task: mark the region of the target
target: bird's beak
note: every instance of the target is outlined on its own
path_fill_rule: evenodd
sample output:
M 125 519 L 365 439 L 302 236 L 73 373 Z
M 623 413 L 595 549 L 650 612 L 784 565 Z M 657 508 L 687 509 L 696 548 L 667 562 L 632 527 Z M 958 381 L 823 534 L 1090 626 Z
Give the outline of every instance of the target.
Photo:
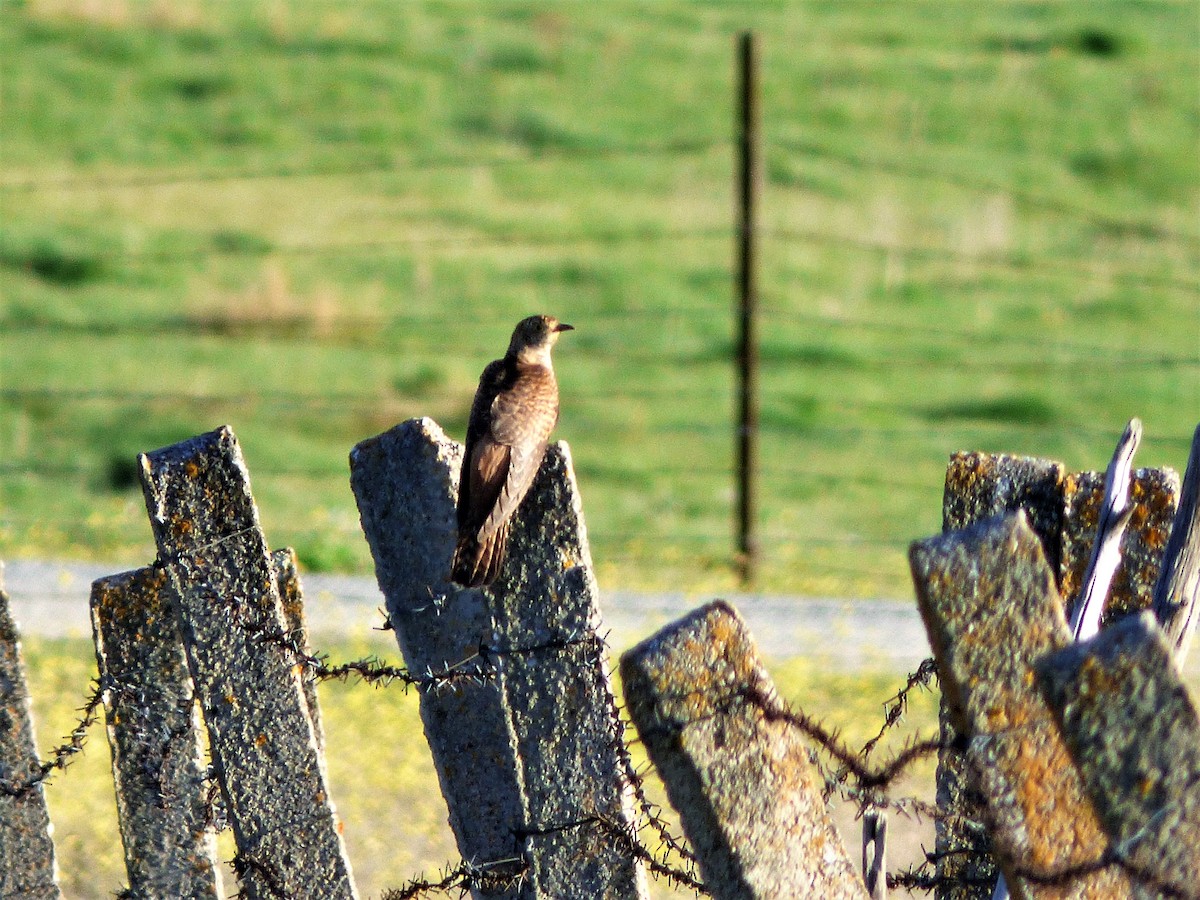
M 553 329 L 557 332 L 561 332 L 575 330 L 573 325 L 568 324 L 564 323 L 560 323 Z

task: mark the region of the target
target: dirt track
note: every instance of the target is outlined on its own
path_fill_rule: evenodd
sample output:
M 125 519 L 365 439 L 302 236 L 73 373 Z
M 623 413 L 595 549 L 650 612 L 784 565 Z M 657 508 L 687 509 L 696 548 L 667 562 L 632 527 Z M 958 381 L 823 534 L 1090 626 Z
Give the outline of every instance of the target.
M 773 657 L 803 656 L 840 669 L 879 668 L 910 671 L 929 653 L 922 625 L 912 602 L 737 595 L 728 597 L 745 616 L 764 654 Z M 27 633 L 50 636 L 89 635 L 88 598 L 92 580 L 121 570 L 121 566 L 53 561 L 13 561 L 6 564 L 4 580 L 20 628 Z M 302 576 L 310 627 L 316 634 L 346 634 L 380 625 L 383 600 L 372 578 L 314 575 Z M 657 628 L 712 598 L 707 596 L 658 595 L 613 591 L 602 593 L 602 610 L 613 648 L 622 649 L 653 633 Z

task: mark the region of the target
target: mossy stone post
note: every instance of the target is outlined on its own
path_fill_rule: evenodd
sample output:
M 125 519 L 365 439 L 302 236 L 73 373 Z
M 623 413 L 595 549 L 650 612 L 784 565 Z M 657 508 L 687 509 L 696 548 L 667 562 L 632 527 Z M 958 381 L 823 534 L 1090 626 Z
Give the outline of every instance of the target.
M 1062 464 L 1050 460 L 975 452 L 954 454 L 948 466 L 943 504 L 943 533 L 962 529 L 994 516 L 1024 509 L 1030 526 L 1038 538 L 1060 596 L 1068 604 L 1076 600 L 1091 554 L 1105 485 L 1103 472 L 1069 473 Z M 938 873 L 947 881 L 936 889 L 938 900 L 989 900 L 997 872 L 985 831 L 978 827 L 982 799 L 970 782 L 961 755 L 951 748 L 940 753 L 937 777 L 938 805 L 957 816 L 937 823 Z M 1149 605 L 1179 499 L 1179 478 L 1171 469 L 1137 469 L 1133 474 L 1130 487 L 1131 519 L 1121 542 L 1121 557 L 1107 606 L 1113 615 L 1145 609 Z M 943 743 L 948 749 L 955 741 L 954 727 L 943 701 L 940 715 Z
M 414 673 L 442 672 L 453 666 L 456 671 L 480 673 L 478 681 L 457 681 L 452 688 L 422 691 L 419 699 L 422 721 L 460 855 L 496 876 L 522 872 L 517 834 L 523 823 L 518 768 L 494 671 L 479 655 L 480 644 L 491 639 L 491 618 L 483 592 L 459 590 L 448 581 L 456 532 L 455 499 L 463 449 L 429 419 L 411 420 L 357 445 L 350 454 L 351 482 L 391 625 L 408 669 Z M 518 897 L 516 885 L 488 897 Z
M 22 900 L 56 900 L 62 896 L 57 881 L 50 822 L 41 781 L 41 769 L 35 743 L 29 696 L 22 659 L 18 632 L 9 607 L 9 599 L 3 588 L 3 564 L 0 564 L 0 897 Z
M 271 638 L 287 631 L 273 565 L 250 490 L 249 479 L 235 435 L 227 427 L 140 457 L 143 488 L 159 554 L 177 600 L 177 618 L 210 739 L 213 762 L 238 850 L 237 864 L 244 889 L 253 900 L 283 895 L 293 899 L 357 897 L 325 777 L 313 723 L 308 711 L 295 655 Z
M 211 796 L 206 782 L 201 721 L 177 623 L 173 595 L 166 568 L 151 566 L 96 580 L 91 588 L 91 615 L 99 672 L 103 683 L 108 739 L 112 755 L 118 817 L 131 898 L 205 898 L 223 896 L 213 823 L 219 798 Z M 290 634 L 306 649 L 306 633 L 295 553 L 286 548 L 272 553 L 272 564 Z M 319 747 L 323 747 L 314 682 L 305 680 L 305 693 Z
M 1129 503 L 1133 508 L 1131 519 L 1120 544 L 1121 556 L 1113 581 L 1102 623 L 1149 608 L 1179 503 L 1180 479 L 1172 469 L 1142 469 L 1134 470 L 1130 479 Z M 1068 617 L 1080 593 L 1096 537 L 1100 507 L 1105 489 L 1105 472 L 1083 472 L 1067 475 L 1063 483 L 1064 507 L 1063 528 L 1060 541 L 1061 559 L 1057 580 L 1060 594 L 1068 605 Z
M 529 494 L 515 515 L 506 558 L 497 581 L 488 590 L 463 590 L 447 581 L 456 532 L 455 502 L 462 449 L 429 420 L 419 418 L 358 445 L 351 454 L 352 483 L 392 625 L 410 671 L 442 670 L 457 661 L 485 675 L 477 683 L 459 683 L 451 690 L 421 693 L 422 716 L 462 856 L 482 865 L 510 859 L 509 868 L 526 874 L 503 895 L 489 890 L 485 896 L 633 898 L 646 896 L 643 867 L 606 835 L 599 819 L 624 831 L 633 825 L 628 786 L 619 766 L 620 735 L 599 630 L 597 595 L 580 502 L 566 444 L 551 445 Z M 489 868 L 502 877 L 506 865 Z
M 1175 650 L 1149 611 L 1117 622 L 1089 641 L 1068 647 L 1043 659 L 1037 666 L 1041 681 L 1087 793 L 1113 846 L 1120 848 L 1138 896 L 1189 895 L 1200 883 L 1200 722 L 1195 699 L 1182 682 L 1172 658 Z
M 1072 638 L 1046 556 L 1023 510 L 913 544 L 910 555 L 919 608 L 936 656 L 947 709 L 956 733 L 966 741 L 965 760 L 982 799 L 981 818 L 985 821 L 1011 893 L 1019 899 L 1037 895 L 1024 873 L 1052 873 L 1101 861 L 1108 845 L 1102 825 L 1088 798 L 1052 714 L 1036 684 L 1035 667 L 1043 657 L 1071 645 Z M 1107 866 L 1073 880 L 1072 888 L 1094 898 L 1128 898 L 1130 885 L 1118 867 Z
M 1060 561 L 1063 507 L 1062 487 L 1065 471 L 1061 464 L 1039 459 L 979 453 L 958 453 L 951 457 L 946 476 L 943 504 L 943 533 L 949 533 L 1005 513 L 1024 510 L 1031 528 L 1042 544 L 1044 556 L 1056 572 Z M 998 872 L 981 818 L 983 798 L 972 784 L 964 757 L 956 748 L 959 736 L 944 695 L 939 714 L 942 746 L 936 777 L 937 803 L 942 812 L 949 815 L 936 823 L 937 873 L 941 882 L 936 889 L 937 900 L 990 900 Z
M 627 652 L 620 663 L 628 711 L 659 774 L 695 853 L 706 889 L 718 900 L 749 900 L 788 897 L 867 898 L 864 883 L 826 813 L 819 778 L 809 759 L 809 749 L 800 731 L 765 708 L 778 702 L 773 684 L 762 665 L 746 625 L 733 607 L 719 600 L 689 614 Z
M 201 726 L 193 700 L 194 694 L 172 602 L 166 569 L 148 567 L 96 580 L 91 588 L 91 612 L 98 667 L 104 689 L 104 703 L 115 785 L 117 810 L 131 897 L 219 898 L 223 896 L 214 831 L 209 820 Z
M 587 897 L 599 900 L 630 900 L 647 895 L 643 865 L 613 841 L 594 818 L 632 834 L 632 789 L 621 774 L 620 753 L 623 731 L 617 715 L 602 632 L 598 589 L 593 570 L 580 497 L 567 443 L 552 443 L 511 531 L 507 561 L 490 592 L 499 680 L 521 770 L 526 855 L 531 864 L 532 885 L 538 898 Z

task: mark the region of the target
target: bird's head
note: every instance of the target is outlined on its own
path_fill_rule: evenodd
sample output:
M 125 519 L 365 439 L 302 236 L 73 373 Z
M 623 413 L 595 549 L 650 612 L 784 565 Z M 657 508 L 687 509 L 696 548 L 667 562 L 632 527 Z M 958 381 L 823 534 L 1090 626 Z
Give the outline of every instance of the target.
M 572 330 L 573 326 L 560 322 L 557 318 L 547 315 L 534 315 L 520 321 L 514 330 L 507 353 L 524 362 L 548 365 L 550 351 L 562 332 Z

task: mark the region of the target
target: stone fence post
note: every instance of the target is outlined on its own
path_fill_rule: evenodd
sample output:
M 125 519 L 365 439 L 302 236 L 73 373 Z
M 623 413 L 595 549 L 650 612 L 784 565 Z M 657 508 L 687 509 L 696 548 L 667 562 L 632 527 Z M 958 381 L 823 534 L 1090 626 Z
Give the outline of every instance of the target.
M 977 786 L 978 814 L 991 836 L 991 847 L 1005 873 L 1010 892 L 1017 898 L 1032 897 L 1029 883 L 1018 874 L 1024 870 L 1053 871 L 1102 859 L 1107 843 L 1100 822 L 1091 807 L 1049 707 L 1036 689 L 1034 665 L 1045 655 L 1071 645 L 1072 638 L 1042 543 L 1021 510 L 912 545 L 910 554 L 918 604 L 936 656 L 946 709 L 955 733 L 967 739 L 966 753 L 961 755 L 963 780 Z M 1090 897 L 1126 898 L 1130 886 L 1119 869 L 1109 866 L 1084 877 L 1082 887 Z M 954 889 L 992 892 L 991 884 Z
M 203 750 L 203 728 L 178 626 L 173 593 L 165 567 L 151 566 L 94 581 L 91 592 L 91 617 L 112 758 L 118 816 L 131 898 L 214 898 L 223 896 L 214 830 L 217 799 L 207 783 Z M 303 651 L 307 651 L 301 592 L 294 553 L 287 549 L 272 553 L 272 563 L 289 633 Z M 305 679 L 305 696 L 319 747 L 324 748 L 314 683 Z
M 643 867 L 615 846 L 605 829 L 630 830 L 633 823 L 628 786 L 619 764 L 620 739 L 600 636 L 597 595 L 579 497 L 565 444 L 553 444 L 513 524 L 506 561 L 496 582 L 487 590 L 463 590 L 448 581 L 456 531 L 455 502 L 462 450 L 429 419 L 416 419 L 357 445 L 351 453 L 351 481 L 391 622 L 408 669 L 415 673 L 455 671 L 478 676 L 443 689 L 421 693 L 421 714 L 461 856 L 479 867 L 488 881 L 475 889 L 475 896 L 635 898 L 645 896 Z
M 991 845 L 1013 897 L 1080 896 L 1107 898 L 1185 896 L 1200 882 L 1200 724 L 1195 705 L 1172 660 L 1173 647 L 1148 611 L 1122 620 L 1089 639 L 1075 644 L 1042 545 L 1022 510 L 914 544 L 910 552 L 919 605 L 937 660 L 949 715 L 966 748 L 964 758 L 982 799 L 979 814 L 991 837 Z
M 221 429 L 140 457 L 141 477 L 161 565 L 166 569 L 176 604 L 177 621 L 209 735 L 214 766 L 238 849 L 235 865 L 250 898 L 326 899 L 356 896 L 324 770 L 313 721 L 309 713 L 295 655 L 277 641 L 287 628 L 271 559 L 259 522 L 240 448 L 230 428 Z
M 214 827 L 208 820 L 209 808 L 202 747 L 202 728 L 194 702 L 194 692 L 170 597 L 167 572 L 162 568 L 148 567 L 94 581 L 90 594 L 95 646 L 104 698 L 108 738 L 112 755 L 118 818 L 131 897 L 217 898 L 222 896 Z
M 802 734 L 787 722 L 770 718 L 763 702 L 777 697 L 743 620 L 731 606 L 719 600 L 689 614 L 624 654 L 621 668 L 628 709 L 694 849 L 706 889 L 719 900 L 765 900 L 784 897 L 867 898 L 864 883 L 826 813 L 820 782 Z
M 948 465 L 943 502 L 943 534 L 964 529 L 994 516 L 1024 510 L 1028 525 L 1040 543 L 1061 603 L 1069 604 L 1077 598 L 1091 555 L 1104 488 L 1104 472 L 1069 473 L 1061 463 L 1042 459 L 974 452 L 953 454 Z M 940 715 L 943 746 L 937 772 L 937 801 L 942 810 L 953 814 L 937 822 L 938 873 L 943 882 L 936 890 L 937 900 L 990 900 L 997 873 L 986 831 L 979 826 L 983 800 L 970 782 L 965 761 L 954 748 L 957 731 L 944 701 Z M 1179 499 L 1179 477 L 1169 469 L 1137 469 L 1132 475 L 1129 498 L 1134 511 L 1121 542 L 1122 560 L 1116 573 L 1108 609 L 1121 614 L 1148 606 Z
M 29 694 L 27 689 L 18 633 L 9 608 L 9 599 L 3 588 L 3 566 L 0 562 L 0 897 L 24 900 L 57 900 L 61 895 L 57 880 L 51 830 L 41 779 L 41 767 L 35 744 Z

